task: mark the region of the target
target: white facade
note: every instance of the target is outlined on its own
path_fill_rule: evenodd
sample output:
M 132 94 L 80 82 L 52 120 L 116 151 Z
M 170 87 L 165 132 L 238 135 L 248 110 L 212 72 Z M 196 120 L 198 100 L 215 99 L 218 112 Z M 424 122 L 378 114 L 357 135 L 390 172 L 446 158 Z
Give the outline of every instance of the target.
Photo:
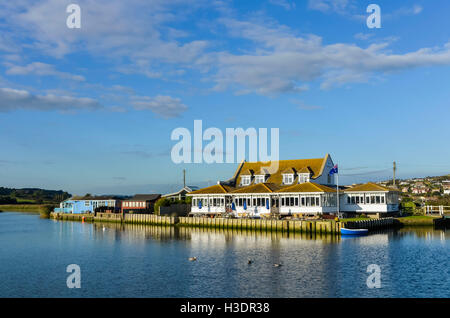
M 367 191 L 363 191 L 359 192 L 355 192 L 345 193 L 341 196 L 340 194 L 340 207 L 341 211 L 345 212 L 366 213 L 380 213 L 395 212 L 399 210 L 399 197 L 397 192 L 393 192 Z

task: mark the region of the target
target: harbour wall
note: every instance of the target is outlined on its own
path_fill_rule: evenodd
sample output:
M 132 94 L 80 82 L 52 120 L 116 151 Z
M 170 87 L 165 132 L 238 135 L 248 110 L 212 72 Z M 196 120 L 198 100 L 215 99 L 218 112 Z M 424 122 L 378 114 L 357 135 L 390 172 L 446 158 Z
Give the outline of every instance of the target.
M 374 219 L 368 220 L 348 222 L 343 222 L 332 220 L 287 220 L 265 219 L 225 218 L 187 217 L 182 217 L 160 216 L 152 214 L 126 214 L 123 217 L 122 214 L 102 213 L 98 213 L 95 215 L 52 213 L 51 218 L 63 220 L 67 220 L 93 222 L 112 222 L 134 224 L 191 227 L 207 228 L 230 229 L 248 230 L 257 231 L 269 231 L 311 233 L 334 234 L 340 234 L 341 227 L 352 228 L 364 228 L 370 231 L 393 227 L 397 224 L 393 218 Z

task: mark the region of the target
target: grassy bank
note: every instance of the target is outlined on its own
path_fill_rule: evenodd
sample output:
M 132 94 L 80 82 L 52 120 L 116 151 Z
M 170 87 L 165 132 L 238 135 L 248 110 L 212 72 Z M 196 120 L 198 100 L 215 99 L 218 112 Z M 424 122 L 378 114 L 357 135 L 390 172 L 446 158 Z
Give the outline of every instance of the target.
M 433 220 L 440 217 L 424 216 L 409 216 L 405 217 L 400 217 L 396 218 L 400 223 L 406 226 L 426 226 L 433 225 Z
M 42 209 L 44 205 L 34 204 L 15 204 L 13 205 L 0 205 L 0 211 L 3 212 L 7 211 L 16 212 L 35 212 L 39 213 Z

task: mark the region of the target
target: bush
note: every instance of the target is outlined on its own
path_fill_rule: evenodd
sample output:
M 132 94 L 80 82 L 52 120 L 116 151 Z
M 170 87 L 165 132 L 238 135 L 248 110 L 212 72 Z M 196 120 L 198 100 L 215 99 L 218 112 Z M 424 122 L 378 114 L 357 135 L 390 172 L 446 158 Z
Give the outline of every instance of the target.
M 178 200 L 173 200 L 166 198 L 161 198 L 155 203 L 154 208 L 154 213 L 158 215 L 159 215 L 159 207 L 162 206 L 166 207 L 177 204 L 189 204 L 189 206 L 192 202 L 192 197 L 186 197 L 186 198 L 181 200 L 177 199 Z
M 48 205 L 43 205 L 39 207 L 39 210 L 41 217 L 45 217 L 47 218 L 49 217 L 51 212 L 53 212 L 54 208 L 56 208 L 56 206 L 55 205 L 47 204 Z

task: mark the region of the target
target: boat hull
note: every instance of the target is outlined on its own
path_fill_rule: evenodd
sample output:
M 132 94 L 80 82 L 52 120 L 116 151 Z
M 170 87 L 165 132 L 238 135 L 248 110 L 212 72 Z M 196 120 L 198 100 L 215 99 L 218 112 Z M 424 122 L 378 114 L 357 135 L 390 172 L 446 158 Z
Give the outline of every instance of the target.
M 341 234 L 344 235 L 361 236 L 369 234 L 367 229 L 353 229 L 341 228 Z

